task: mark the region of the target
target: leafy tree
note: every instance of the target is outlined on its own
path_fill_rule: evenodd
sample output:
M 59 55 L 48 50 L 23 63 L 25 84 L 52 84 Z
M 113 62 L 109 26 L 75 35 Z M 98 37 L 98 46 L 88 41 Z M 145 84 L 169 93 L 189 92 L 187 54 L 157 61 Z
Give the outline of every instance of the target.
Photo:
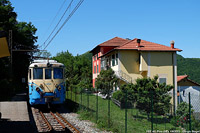
M 38 51 L 40 52 L 36 52 L 35 55 L 35 56 L 41 58 L 39 57 L 46 58 L 50 58 L 51 57 L 51 53 L 47 51 Z
M 91 78 L 92 80 L 92 66 L 91 57 L 92 57 L 91 53 L 87 52 L 81 55 L 74 56 L 68 51 L 64 52 L 62 52 L 57 54 L 53 59 L 57 60 L 59 62 L 63 63 L 65 66 L 65 73 L 67 89 L 68 88 L 73 90 L 78 89 L 80 93 L 80 89 L 84 88 L 91 89 L 92 85 Z
M 12 45 L 13 49 L 18 50 L 32 50 L 37 49 L 37 46 L 33 44 L 36 42 L 37 38 L 35 35 L 37 29 L 29 22 L 29 23 L 24 22 L 20 22 L 16 21 L 17 15 L 14 11 L 13 12 L 14 8 L 8 0 L 0 0 L 0 30 L 1 30 L 5 31 L 7 39 L 8 40 L 10 29 L 12 32 Z M 6 84 L 2 83 L 1 85 L 0 83 L 0 87 L 3 91 L 5 88 L 5 92 L 14 92 L 8 89 L 13 88 L 20 89 L 24 88 L 25 91 L 25 84 L 21 84 L 21 79 L 27 77 L 28 67 L 31 60 L 31 55 L 29 52 L 25 51 L 13 51 L 12 58 L 13 62 L 12 63 L 12 72 L 11 69 L 11 65 L 9 57 L 5 57 L 0 59 L 0 73 L 1 73 L 0 77 L 0 81 L 6 81 Z M 9 85 L 13 85 L 13 87 L 11 86 Z M 4 95 L 3 93 L 0 94 Z
M 98 75 L 95 83 L 96 87 L 101 90 L 101 93 L 105 94 L 109 94 L 107 95 L 109 96 L 114 86 L 117 84 L 118 80 L 118 79 L 115 75 L 114 71 L 110 68 L 111 69 L 105 70 L 101 70 L 100 74 Z

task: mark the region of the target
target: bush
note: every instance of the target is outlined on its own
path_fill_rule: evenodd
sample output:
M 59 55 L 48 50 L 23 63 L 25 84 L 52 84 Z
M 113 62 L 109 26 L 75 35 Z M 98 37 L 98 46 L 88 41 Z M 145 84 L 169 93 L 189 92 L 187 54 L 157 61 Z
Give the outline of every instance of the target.
M 119 90 L 113 93 L 112 99 L 113 98 L 117 100 L 121 103 L 121 106 L 119 107 L 123 108 L 125 107 L 126 97 L 126 92 L 127 94 L 127 104 L 126 104 L 128 108 L 132 107 L 133 104 L 135 99 L 134 100 L 134 95 L 133 90 L 129 87 L 127 86 L 129 85 L 122 85 L 121 88 L 121 90 Z
M 124 95 L 122 91 L 120 90 L 116 91 L 113 93 L 112 99 L 113 98 L 121 102 L 124 96 L 122 95 Z
M 185 103 L 187 102 L 182 102 L 182 103 L 178 105 L 176 112 L 176 117 L 173 117 L 170 122 L 172 125 L 173 123 L 173 125 L 178 127 L 179 126 L 183 127 L 183 128 L 188 126 L 189 122 L 189 104 Z M 191 122 L 192 130 L 200 130 L 200 122 L 194 118 L 193 113 L 195 111 L 191 110 Z

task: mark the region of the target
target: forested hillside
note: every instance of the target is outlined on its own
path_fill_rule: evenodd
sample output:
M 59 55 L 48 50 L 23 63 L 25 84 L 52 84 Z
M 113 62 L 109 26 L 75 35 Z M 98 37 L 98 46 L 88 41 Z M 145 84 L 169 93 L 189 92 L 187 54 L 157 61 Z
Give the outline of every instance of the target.
M 196 82 L 200 83 L 200 58 L 184 58 L 183 56 L 179 55 L 177 55 L 177 63 L 178 69 L 177 67 L 178 71 L 178 75 L 185 75 L 183 74 L 189 75 L 189 79 L 190 79 Z
M 58 53 L 55 57 L 52 58 L 64 64 L 66 68 L 65 69 L 66 84 L 69 89 L 75 88 L 79 89 L 84 88 L 91 88 L 92 86 L 92 54 L 88 52 L 85 53 L 81 55 L 74 56 L 68 51 L 64 52 L 62 52 Z

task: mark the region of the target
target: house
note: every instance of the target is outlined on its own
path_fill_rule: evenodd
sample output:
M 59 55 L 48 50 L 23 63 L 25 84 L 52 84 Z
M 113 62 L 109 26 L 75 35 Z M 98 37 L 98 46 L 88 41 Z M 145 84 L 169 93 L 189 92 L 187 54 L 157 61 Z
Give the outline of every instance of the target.
M 175 86 L 173 92 L 174 102 L 172 103 L 177 103 L 176 95 L 177 89 L 177 71 L 176 52 L 183 51 L 179 49 L 174 47 L 174 41 L 171 42 L 171 46 L 167 46 L 147 41 L 135 38 L 134 40 L 119 38 L 120 37 L 115 37 L 98 45 L 94 49 L 90 50 L 93 55 L 92 63 L 93 67 L 93 87 L 95 87 L 95 80 L 102 69 L 106 69 L 111 68 L 115 71 L 116 76 L 120 79 L 120 84 L 127 83 L 134 83 L 137 78 L 148 77 L 152 78 L 156 75 L 160 76 L 159 77 L 159 82 L 161 83 L 165 82 L 166 84 L 170 84 Z M 115 88 L 116 90 L 120 88 Z
M 191 104 L 194 110 L 194 112 L 200 112 L 200 105 L 199 107 L 200 99 L 200 84 L 197 83 L 193 81 L 188 78 L 190 76 L 186 75 L 179 75 L 181 76 L 177 76 L 177 86 L 178 84 L 177 92 L 178 96 L 177 94 L 178 103 L 184 102 L 189 103 L 189 93 L 190 91 L 191 103 Z

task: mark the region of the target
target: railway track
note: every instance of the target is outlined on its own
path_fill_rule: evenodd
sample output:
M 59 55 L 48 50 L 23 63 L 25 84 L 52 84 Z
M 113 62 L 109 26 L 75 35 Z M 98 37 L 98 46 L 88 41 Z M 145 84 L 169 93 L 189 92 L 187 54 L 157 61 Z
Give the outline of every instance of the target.
M 81 133 L 79 129 L 77 128 L 63 117 L 62 115 L 57 112 L 55 113 L 51 112 L 51 111 L 47 113 L 43 113 L 43 112 L 37 109 L 33 108 L 32 109 L 32 110 L 34 118 L 37 128 L 38 132 L 66 132 Z

